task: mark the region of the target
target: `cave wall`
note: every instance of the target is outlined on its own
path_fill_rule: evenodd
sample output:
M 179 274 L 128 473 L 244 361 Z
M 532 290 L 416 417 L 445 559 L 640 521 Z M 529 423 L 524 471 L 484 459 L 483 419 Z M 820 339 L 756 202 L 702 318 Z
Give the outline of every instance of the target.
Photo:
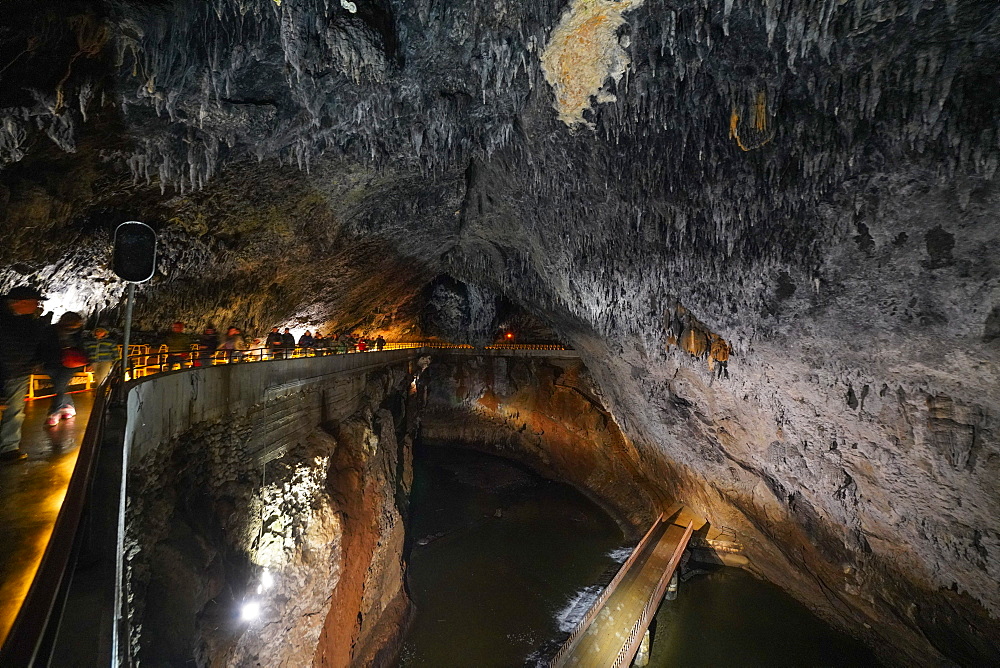
M 998 656 L 996 568 L 998 491 L 997 386 L 998 350 L 985 325 L 998 296 L 996 187 L 991 183 L 930 185 L 927 178 L 896 176 L 870 185 L 862 198 L 852 186 L 819 210 L 819 220 L 838 232 L 826 240 L 822 257 L 809 272 L 732 258 L 727 282 L 717 282 L 693 266 L 688 276 L 677 270 L 674 256 L 644 251 L 628 262 L 606 245 L 600 255 L 533 253 L 537 279 L 507 283 L 526 302 L 544 294 L 551 302 L 541 310 L 583 357 L 615 418 L 643 456 L 687 472 L 674 479 L 687 499 L 713 521 L 738 528 L 755 547 L 766 574 L 833 621 L 866 638 L 890 662 L 976 664 Z M 734 345 L 728 377 L 716 378 L 707 361 L 670 344 L 670 324 L 678 302 Z
M 131 419 L 157 425 L 147 433 L 164 434 L 158 443 L 140 442 L 144 430 L 133 428 L 127 521 L 127 568 L 131 656 L 142 665 L 248 665 L 303 666 L 387 665 L 396 650 L 411 607 L 403 587 L 404 520 L 412 477 L 411 444 L 416 415 L 408 400 L 410 378 L 407 361 L 359 370 L 338 370 L 341 361 L 324 358 L 212 368 L 168 375 L 141 383 L 133 389 Z M 205 401 L 191 401 L 216 384 L 194 382 L 194 375 L 228 376 L 233 386 L 252 387 L 256 378 L 268 379 L 257 392 L 205 393 Z M 212 419 L 183 419 L 185 402 L 222 407 Z M 260 618 L 248 621 L 239 618 L 242 605 L 252 600 L 260 603 Z M 281 383 L 278 371 L 294 364 L 290 383 Z M 164 430 L 158 418 L 166 413 L 177 428 Z M 275 583 L 267 588 L 265 571 Z
M 658 512 L 666 509 L 676 497 L 648 461 L 643 461 L 629 440 L 620 431 L 612 414 L 605 408 L 588 371 L 574 353 L 499 350 L 493 351 L 451 351 L 433 355 L 430 367 L 421 373 L 421 385 L 426 388 L 427 402 L 421 416 L 420 438 L 425 441 L 473 448 L 520 461 L 551 478 L 568 482 L 595 500 L 617 518 L 627 532 L 641 535 Z

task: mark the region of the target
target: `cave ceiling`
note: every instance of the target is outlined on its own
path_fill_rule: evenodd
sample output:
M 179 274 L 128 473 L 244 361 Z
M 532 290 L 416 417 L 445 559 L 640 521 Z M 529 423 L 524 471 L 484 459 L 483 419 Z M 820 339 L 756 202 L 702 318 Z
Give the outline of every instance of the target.
M 65 257 L 67 239 L 89 256 L 106 255 L 108 229 L 124 217 L 148 218 L 168 239 L 153 303 L 165 300 L 237 314 L 248 305 L 214 301 L 197 282 L 224 279 L 240 290 L 277 285 L 275 308 L 253 314 L 254 325 L 278 316 L 313 320 L 379 305 L 370 300 L 310 300 L 307 284 L 332 289 L 362 280 L 342 252 L 360 238 L 391 264 L 381 269 L 362 254 L 358 266 L 422 284 L 443 271 L 551 312 L 575 292 L 614 300 L 616 286 L 697 302 L 709 322 L 751 336 L 776 271 L 809 283 L 820 275 L 825 245 L 849 234 L 870 235 L 881 199 L 897 189 L 955 188 L 960 204 L 991 182 L 997 159 L 997 11 L 990 3 L 949 1 L 593 2 L 374 2 L 192 0 L 188 1 L 15 3 L 23 19 L 0 28 L 0 166 L 4 166 L 0 199 L 10 243 L 0 259 L 51 280 L 70 279 L 50 265 L 60 261 L 74 272 L 101 275 L 99 264 Z

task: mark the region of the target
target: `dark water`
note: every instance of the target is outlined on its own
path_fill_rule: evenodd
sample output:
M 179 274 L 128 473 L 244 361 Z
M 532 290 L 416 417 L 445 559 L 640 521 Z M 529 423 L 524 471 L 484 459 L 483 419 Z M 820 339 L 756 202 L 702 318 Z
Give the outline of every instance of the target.
M 695 577 L 681 584 L 676 601 L 664 601 L 656 617 L 649 668 L 741 666 L 794 667 L 865 667 L 880 665 L 866 647 L 850 637 L 836 631 L 814 615 L 804 606 L 778 588 L 739 569 L 721 568 L 709 574 Z
M 600 508 L 568 486 L 545 480 L 503 460 L 465 450 L 440 447 L 422 447 L 416 454 L 410 535 L 413 542 L 408 568 L 408 586 L 418 611 L 404 645 L 401 666 L 507 668 L 534 663 L 538 650 L 572 629 L 574 600 L 582 615 L 588 601 L 601 590 L 593 584 L 609 578 L 628 554 L 621 530 Z M 874 666 L 876 661 L 863 646 L 831 629 L 779 589 L 734 569 L 722 569 L 683 583 L 677 600 L 663 604 L 657 618 L 650 666 Z

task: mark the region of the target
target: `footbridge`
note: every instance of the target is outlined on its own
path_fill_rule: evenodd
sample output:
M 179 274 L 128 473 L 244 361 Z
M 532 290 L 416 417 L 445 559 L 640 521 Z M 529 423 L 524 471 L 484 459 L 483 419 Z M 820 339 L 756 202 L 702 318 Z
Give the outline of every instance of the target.
M 571 634 L 549 665 L 554 667 L 619 668 L 630 665 L 663 598 L 694 530 L 694 520 L 690 520 L 682 507 L 676 506 L 658 517 L 614 578 Z

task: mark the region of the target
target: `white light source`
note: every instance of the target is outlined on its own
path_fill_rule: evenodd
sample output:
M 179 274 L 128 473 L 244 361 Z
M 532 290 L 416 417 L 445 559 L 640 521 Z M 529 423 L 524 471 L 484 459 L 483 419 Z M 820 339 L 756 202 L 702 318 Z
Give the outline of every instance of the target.
M 260 604 L 256 601 L 249 601 L 242 606 L 241 612 L 241 616 L 244 621 L 251 621 L 260 616 Z
M 268 569 L 264 569 L 264 570 L 261 576 L 261 585 L 265 590 L 270 588 L 274 584 L 274 580 Z

